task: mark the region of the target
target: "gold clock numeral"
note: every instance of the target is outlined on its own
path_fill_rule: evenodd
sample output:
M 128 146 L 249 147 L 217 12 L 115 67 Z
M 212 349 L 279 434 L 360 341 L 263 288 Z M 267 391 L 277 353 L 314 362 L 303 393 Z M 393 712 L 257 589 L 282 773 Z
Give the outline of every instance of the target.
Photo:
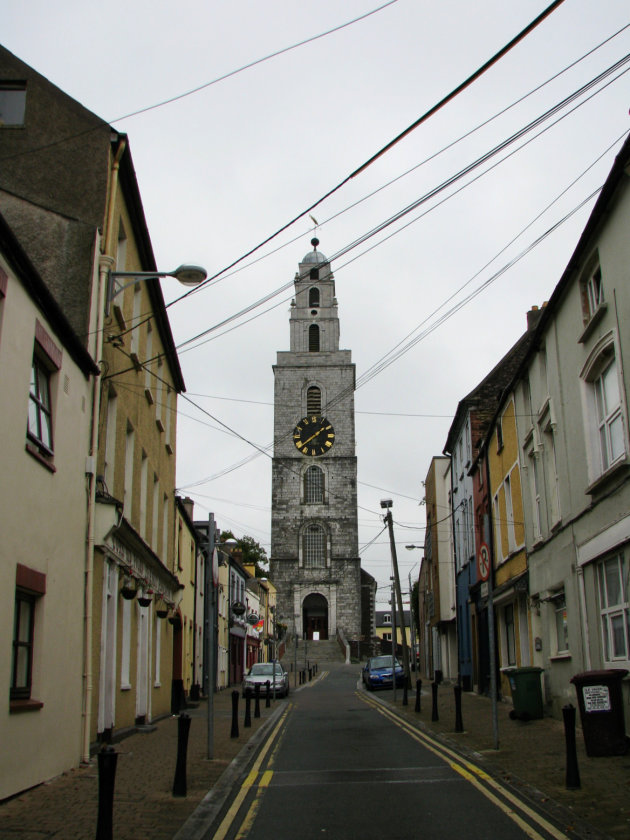
M 329 448 L 332 447 L 333 443 L 332 441 L 326 441 L 325 446 Z
M 316 452 L 313 448 L 311 451 L 311 456 L 315 456 L 316 454 Z

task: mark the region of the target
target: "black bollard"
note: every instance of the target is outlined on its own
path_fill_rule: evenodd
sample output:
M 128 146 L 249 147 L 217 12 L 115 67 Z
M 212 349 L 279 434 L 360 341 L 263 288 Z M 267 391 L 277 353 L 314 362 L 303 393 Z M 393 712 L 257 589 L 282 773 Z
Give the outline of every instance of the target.
M 309 682 L 311 681 L 312 677 L 312 670 L 309 666 L 308 673 L 308 678 Z
M 246 691 L 245 702 L 245 708 L 244 727 L 251 727 L 251 693 L 248 691 Z
M 231 738 L 239 738 L 238 715 L 238 710 L 239 692 L 235 690 L 236 691 L 232 691 L 232 715 Z
M 461 685 L 454 685 L 455 711 L 455 732 L 460 733 L 464 731 L 462 716 L 461 699 L 461 694 L 462 690 Z
M 421 679 L 416 679 L 416 689 L 415 708 L 415 712 L 419 713 L 421 710 L 421 687 L 422 683 Z
M 265 683 L 266 689 L 266 708 L 270 708 L 270 682 L 268 679 Z
M 408 685 L 406 677 L 404 680 L 403 687 L 403 694 L 402 705 L 407 707 L 408 703 Z
M 439 721 L 438 708 L 437 702 L 438 690 L 438 684 L 435 680 L 431 685 L 432 689 L 432 722 L 436 722 Z
M 577 790 L 581 788 L 581 783 L 577 758 L 575 729 L 576 709 L 571 703 L 562 708 L 565 732 L 566 750 L 566 778 L 565 782 L 567 790 Z
M 255 704 L 254 717 L 259 719 L 261 715 L 260 708 L 260 683 L 256 683 L 255 688 Z
M 173 796 L 185 797 L 187 793 L 187 750 L 191 719 L 189 715 L 183 713 L 178 716 L 178 738 L 177 757 L 175 773 L 172 791 Z
M 112 840 L 113 834 L 113 803 L 117 756 L 114 747 L 104 745 L 98 754 L 98 772 L 99 776 L 98 787 L 98 808 L 96 840 Z

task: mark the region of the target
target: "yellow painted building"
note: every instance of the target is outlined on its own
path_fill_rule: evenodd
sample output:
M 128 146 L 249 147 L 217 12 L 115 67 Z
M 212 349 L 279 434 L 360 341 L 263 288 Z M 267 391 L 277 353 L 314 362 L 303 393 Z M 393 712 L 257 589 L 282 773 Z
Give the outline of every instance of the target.
M 492 429 L 487 450 L 492 505 L 494 572 L 494 604 L 498 630 L 498 648 L 502 693 L 509 697 L 510 690 L 505 669 L 530 665 L 532 660 L 530 625 L 527 592 L 527 563 L 521 478 L 516 420 L 513 395 L 509 395 L 505 401 Z

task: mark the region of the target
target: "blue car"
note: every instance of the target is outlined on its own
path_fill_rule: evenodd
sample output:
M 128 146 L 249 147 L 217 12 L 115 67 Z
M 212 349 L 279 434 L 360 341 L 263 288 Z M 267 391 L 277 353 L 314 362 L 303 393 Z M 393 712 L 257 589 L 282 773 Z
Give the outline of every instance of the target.
M 362 671 L 362 676 L 363 682 L 368 690 L 373 690 L 379 688 L 392 688 L 392 655 L 381 655 L 368 659 L 368 660 Z M 396 687 L 403 687 L 405 678 L 403 668 L 399 661 L 395 659 Z

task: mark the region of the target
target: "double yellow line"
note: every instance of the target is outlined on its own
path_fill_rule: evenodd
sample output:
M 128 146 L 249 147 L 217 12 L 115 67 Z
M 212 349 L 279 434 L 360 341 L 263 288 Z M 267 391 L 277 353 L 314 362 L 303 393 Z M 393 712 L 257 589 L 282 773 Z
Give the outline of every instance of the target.
M 263 771 L 259 778 L 260 768 L 269 751 L 276 741 L 274 748 L 269 760 L 268 767 L 269 769 L 273 764 L 280 741 L 278 737 L 289 713 L 294 708 L 291 702 L 285 710 L 259 754 L 233 802 L 217 830 L 213 836 L 213 840 L 223 840 L 232 826 L 245 799 L 252 789 L 256 788 L 255 797 L 236 835 L 235 840 L 242 840 L 250 829 L 259 807 L 262 794 L 269 785 L 274 772 L 270 769 Z
M 425 748 L 444 761 L 457 773 L 469 782 L 519 826 L 526 835 L 534 840 L 548 840 L 549 836 L 557 840 L 569 840 L 569 836 L 558 829 L 487 773 L 452 750 L 420 731 L 377 700 L 357 691 L 358 697 L 396 725 Z M 523 814 L 546 834 L 540 833 L 520 815 Z

